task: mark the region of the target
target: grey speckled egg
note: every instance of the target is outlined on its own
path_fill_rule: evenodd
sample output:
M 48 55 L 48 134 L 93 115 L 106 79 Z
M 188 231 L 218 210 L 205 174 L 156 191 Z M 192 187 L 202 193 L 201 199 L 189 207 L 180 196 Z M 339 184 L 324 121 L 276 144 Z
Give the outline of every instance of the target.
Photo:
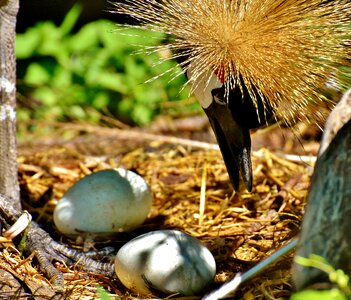
M 122 283 L 128 288 L 140 294 L 149 295 L 155 290 L 168 294 L 178 293 L 185 295 L 198 295 L 205 291 L 213 282 L 216 271 L 216 264 L 214 258 L 209 250 L 196 239 L 182 232 L 175 230 L 160 230 L 147 233 L 133 239 L 127 243 L 118 251 L 115 261 L 115 272 Z
M 144 222 L 151 208 L 152 200 L 152 194 L 145 180 L 134 172 L 123 169 L 109 169 L 96 172 L 81 179 L 70 188 L 59 201 L 54 211 L 54 222 L 60 232 L 70 236 L 74 236 L 84 232 L 99 235 L 110 235 L 118 232 L 129 231 L 134 229 Z

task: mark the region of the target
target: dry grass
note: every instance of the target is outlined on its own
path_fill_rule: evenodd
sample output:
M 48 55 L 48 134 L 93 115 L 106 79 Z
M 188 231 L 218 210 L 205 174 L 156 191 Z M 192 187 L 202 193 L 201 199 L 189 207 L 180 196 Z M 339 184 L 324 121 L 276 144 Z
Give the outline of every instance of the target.
M 209 248 L 217 262 L 216 285 L 224 282 L 237 272 L 246 270 L 260 260 L 268 256 L 298 233 L 304 209 L 306 195 L 310 181 L 311 167 L 303 163 L 296 163 L 277 156 L 267 150 L 260 151 L 260 155 L 253 155 L 254 184 L 252 194 L 243 190 L 236 194 L 229 184 L 229 180 L 219 151 L 200 149 L 185 145 L 171 144 L 160 141 L 147 143 L 140 132 L 140 142 L 119 139 L 113 130 L 96 128 L 92 136 L 66 143 L 32 143 L 20 148 L 19 163 L 19 174 L 24 208 L 30 211 L 36 221 L 45 225 L 52 234 L 71 246 L 78 247 L 76 242 L 60 236 L 52 228 L 52 212 L 58 200 L 72 184 L 80 178 L 92 172 L 106 168 L 123 167 L 136 171 L 146 179 L 154 194 L 153 206 L 148 219 L 142 227 L 133 233 L 121 235 L 113 242 L 119 246 L 139 233 L 162 228 L 174 228 L 184 231 L 197 238 Z M 64 273 L 66 284 L 65 299 L 98 299 L 96 287 L 101 286 L 112 294 L 129 299 L 139 297 L 126 290 L 116 278 L 109 278 L 96 274 L 88 274 L 74 267 L 68 267 L 59 262 L 55 265 Z M 237 295 L 241 299 L 272 299 L 289 296 L 291 290 L 290 275 L 291 256 L 272 266 L 260 276 L 243 285 Z M 30 258 L 23 258 L 13 244 L 4 244 L 0 256 L 1 269 L 9 270 L 18 281 L 25 281 L 26 276 L 32 278 L 40 286 L 51 285 L 36 268 L 36 262 Z M 109 149 L 93 155 L 88 153 L 90 148 L 94 148 L 96 153 L 99 144 L 108 145 Z

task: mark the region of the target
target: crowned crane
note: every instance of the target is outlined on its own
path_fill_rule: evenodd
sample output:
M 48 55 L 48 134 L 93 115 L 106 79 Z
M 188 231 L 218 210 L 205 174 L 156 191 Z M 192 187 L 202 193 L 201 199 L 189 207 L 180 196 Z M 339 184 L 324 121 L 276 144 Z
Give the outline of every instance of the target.
M 182 67 L 195 94 L 207 115 L 218 142 L 228 172 L 234 188 L 238 189 L 241 177 L 248 191 L 252 189 L 252 171 L 250 153 L 250 129 L 262 126 L 279 119 L 288 124 L 300 119 L 309 122 L 320 122 L 323 117 L 318 110 L 318 105 L 329 100 L 322 93 L 323 87 L 330 78 L 341 72 L 340 67 L 347 64 L 346 59 L 349 54 L 349 49 L 346 45 L 350 35 L 350 0 L 327 1 L 323 0 L 178 0 L 125 0 L 114 4 L 113 12 L 130 16 L 136 20 L 138 25 L 132 26 L 169 34 L 169 42 L 159 48 L 170 48 Z M 314 104 L 314 110 L 309 109 Z

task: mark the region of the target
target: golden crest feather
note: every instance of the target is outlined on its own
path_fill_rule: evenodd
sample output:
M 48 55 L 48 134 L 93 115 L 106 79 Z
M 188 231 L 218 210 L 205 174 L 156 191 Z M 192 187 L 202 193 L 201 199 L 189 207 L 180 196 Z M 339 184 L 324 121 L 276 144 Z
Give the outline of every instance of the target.
M 317 104 L 327 100 L 321 91 L 329 78 L 341 72 L 340 67 L 348 64 L 347 59 L 350 55 L 351 23 L 351 2 L 347 0 L 326 1 L 322 0 L 155 0 L 126 0 L 114 4 L 114 12 L 131 16 L 139 23 L 136 27 L 168 34 L 170 38 L 164 47 L 170 48 L 176 57 L 181 60 L 182 67 L 186 71 L 188 66 L 192 65 L 193 81 L 206 75 L 209 69 L 225 81 L 226 91 L 234 87 L 242 89 L 244 84 L 250 94 L 251 98 L 255 104 L 257 95 L 276 110 L 277 117 L 281 117 L 288 123 L 296 118 L 311 119 L 311 114 L 307 112 L 310 104 Z M 315 119 L 320 118 L 316 112 Z

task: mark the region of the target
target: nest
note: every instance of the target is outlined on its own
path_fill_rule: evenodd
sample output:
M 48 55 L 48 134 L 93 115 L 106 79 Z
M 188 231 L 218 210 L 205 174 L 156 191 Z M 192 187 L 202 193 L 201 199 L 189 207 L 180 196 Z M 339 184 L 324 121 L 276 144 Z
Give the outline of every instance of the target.
M 35 221 L 46 226 L 51 235 L 72 247 L 84 250 L 100 247 L 111 242 L 119 247 L 132 238 L 142 233 L 158 229 L 179 229 L 200 240 L 213 254 L 217 263 L 217 272 L 213 289 L 232 277 L 238 272 L 245 271 L 292 239 L 299 231 L 312 171 L 312 166 L 301 160 L 292 161 L 264 149 L 255 152 L 252 158 L 254 178 L 253 190 L 250 194 L 244 190 L 233 192 L 220 152 L 211 143 L 204 147 L 191 143 L 177 143 L 177 139 L 158 139 L 139 131 L 133 133 L 139 135 L 139 139 L 131 138 L 129 143 L 125 142 L 132 133 L 123 134 L 118 130 L 96 127 L 88 134 L 63 143 L 39 142 L 21 147 L 19 158 L 19 177 L 24 208 L 32 214 Z M 95 171 L 114 167 L 122 167 L 139 173 L 149 184 L 154 196 L 153 206 L 146 222 L 134 232 L 121 234 L 114 240 L 98 244 L 91 241 L 80 243 L 61 236 L 55 230 L 52 219 L 53 210 L 57 202 L 68 189 L 79 179 Z M 55 266 L 64 273 L 65 283 L 64 299 L 99 299 L 99 287 L 119 298 L 140 298 L 126 289 L 117 279 L 85 272 L 74 266 L 67 266 L 57 261 Z M 245 299 L 272 299 L 289 296 L 291 292 L 291 281 L 290 270 L 293 253 L 269 267 L 263 274 L 242 285 L 236 296 Z M 12 244 L 3 244 L 3 249 L 0 253 L 0 265 L 15 278 L 21 281 L 29 280 L 33 286 L 32 292 L 36 290 L 34 285 L 51 287 L 51 283 L 40 273 L 31 257 L 23 258 L 19 250 Z M 27 293 L 19 286 L 17 290 L 19 296 Z

